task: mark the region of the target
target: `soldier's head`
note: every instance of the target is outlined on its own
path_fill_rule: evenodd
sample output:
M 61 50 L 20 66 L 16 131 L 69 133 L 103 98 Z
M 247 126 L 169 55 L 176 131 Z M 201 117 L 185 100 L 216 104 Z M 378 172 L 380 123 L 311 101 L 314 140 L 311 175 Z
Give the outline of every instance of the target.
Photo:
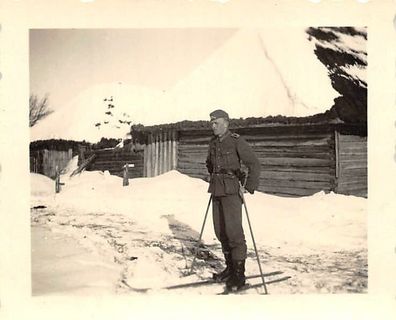
M 229 118 L 228 114 L 224 111 L 219 109 L 214 111 L 210 114 L 211 124 L 211 125 L 214 135 L 222 137 L 228 130 L 229 124 Z

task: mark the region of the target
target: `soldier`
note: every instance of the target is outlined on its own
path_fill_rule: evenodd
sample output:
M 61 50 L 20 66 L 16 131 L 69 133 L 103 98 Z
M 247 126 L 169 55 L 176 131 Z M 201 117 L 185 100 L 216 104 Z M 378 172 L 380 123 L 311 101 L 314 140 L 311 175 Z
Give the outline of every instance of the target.
M 229 116 L 224 110 L 217 110 L 210 113 L 211 125 L 214 135 L 210 141 L 206 164 L 210 177 L 210 182 L 208 192 L 212 194 L 212 203 L 214 228 L 216 236 L 221 244 L 226 264 L 226 268 L 221 272 L 213 275 L 215 280 L 221 282 L 225 281 L 228 288 L 236 287 L 238 289 L 245 285 L 245 264 L 247 248 L 242 223 L 242 194 L 246 190 L 252 194 L 257 188 L 259 183 L 260 165 L 259 161 L 246 141 L 237 134 L 229 132 Z M 248 175 L 243 178 L 246 182 L 244 186 L 241 186 L 239 181 L 242 180 L 241 161 L 248 169 Z

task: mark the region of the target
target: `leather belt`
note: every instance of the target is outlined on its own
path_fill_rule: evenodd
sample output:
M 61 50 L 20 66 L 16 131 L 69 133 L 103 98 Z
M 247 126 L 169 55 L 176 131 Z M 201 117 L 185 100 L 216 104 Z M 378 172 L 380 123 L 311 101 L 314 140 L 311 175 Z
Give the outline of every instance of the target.
M 235 171 L 231 170 L 221 169 L 219 171 L 215 171 L 214 174 L 223 174 L 235 176 Z

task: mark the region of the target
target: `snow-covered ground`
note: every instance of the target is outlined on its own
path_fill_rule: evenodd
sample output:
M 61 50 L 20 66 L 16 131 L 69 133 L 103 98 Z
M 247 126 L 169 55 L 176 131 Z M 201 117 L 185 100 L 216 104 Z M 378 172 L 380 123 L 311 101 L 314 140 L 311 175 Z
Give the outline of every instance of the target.
M 70 237 L 74 239 L 76 254 L 83 250 L 79 257 L 89 259 L 86 267 L 89 273 L 81 272 L 80 282 L 89 282 L 95 271 L 103 281 L 107 281 L 106 292 L 121 294 L 148 294 L 168 292 L 163 287 L 210 277 L 212 272 L 221 268 L 223 259 L 219 243 L 215 238 L 210 213 L 203 233 L 203 242 L 212 254 L 196 260 L 195 274 L 186 276 L 193 258 L 192 252 L 199 235 L 208 201 L 207 183 L 202 180 L 189 177 L 175 170 L 153 178 L 131 179 L 129 186 L 123 187 L 121 178 L 101 172 L 85 172 L 72 178 L 65 174 L 60 180 L 65 183 L 60 194 L 55 194 L 54 182 L 46 177 L 31 173 L 32 229 L 36 235 L 44 230 L 52 232 L 47 235 L 48 243 L 43 239 L 32 243 L 33 264 L 33 291 L 37 282 L 45 282 L 46 272 L 36 273 L 35 269 L 43 270 L 45 259 L 40 259 L 46 247 L 51 252 L 59 252 L 58 259 L 62 261 L 62 274 L 66 273 L 69 265 L 71 274 L 75 260 L 62 256 L 62 237 L 68 240 L 63 242 L 69 252 L 73 247 Z M 367 292 L 367 251 L 366 210 L 367 200 L 359 197 L 319 193 L 309 197 L 295 198 L 283 198 L 258 192 L 253 195 L 247 194 L 246 199 L 262 266 L 264 272 L 279 270 L 292 277 L 286 281 L 269 285 L 269 293 L 330 293 Z M 247 274 L 258 274 L 258 267 L 246 219 L 244 228 L 248 245 Z M 213 294 L 222 290 L 217 285 L 175 290 L 171 293 Z M 32 294 L 68 294 L 67 281 L 47 289 L 40 286 L 40 291 Z M 96 294 L 101 291 L 95 286 L 81 286 L 81 290 L 74 286 L 73 294 Z M 103 277 L 103 268 L 111 269 L 107 277 Z M 101 269 L 93 267 L 92 260 L 96 260 Z M 51 234 L 59 241 L 49 239 Z M 114 278 L 114 272 L 118 272 L 118 277 Z M 57 243 L 58 248 L 54 248 L 53 243 Z M 247 293 L 257 293 L 253 289 Z M 52 270 L 51 277 L 57 272 Z

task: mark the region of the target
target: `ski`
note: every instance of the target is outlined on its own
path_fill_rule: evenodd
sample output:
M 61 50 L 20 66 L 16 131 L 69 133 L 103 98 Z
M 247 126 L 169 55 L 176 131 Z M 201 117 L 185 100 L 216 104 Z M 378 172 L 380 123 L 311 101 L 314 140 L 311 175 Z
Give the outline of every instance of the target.
M 216 294 L 219 295 L 239 294 L 247 290 L 262 287 L 263 285 L 263 283 L 250 284 L 248 282 L 246 285 L 241 288 L 237 290 L 225 289 L 223 292 Z M 273 280 L 265 281 L 266 285 L 279 282 L 285 281 L 291 278 L 291 276 L 286 276 L 284 277 L 278 278 Z
M 218 282 L 213 279 L 209 279 L 207 280 L 199 281 L 169 286 L 167 287 L 162 288 L 165 289 L 179 289 L 189 287 L 194 287 L 203 285 L 222 284 L 222 282 Z M 282 274 L 284 272 L 280 271 L 273 271 L 275 272 L 271 272 L 263 274 L 264 277 L 268 277 Z M 262 276 L 259 274 L 254 274 L 256 275 L 252 275 L 246 276 L 246 279 L 252 279 L 257 278 Z

